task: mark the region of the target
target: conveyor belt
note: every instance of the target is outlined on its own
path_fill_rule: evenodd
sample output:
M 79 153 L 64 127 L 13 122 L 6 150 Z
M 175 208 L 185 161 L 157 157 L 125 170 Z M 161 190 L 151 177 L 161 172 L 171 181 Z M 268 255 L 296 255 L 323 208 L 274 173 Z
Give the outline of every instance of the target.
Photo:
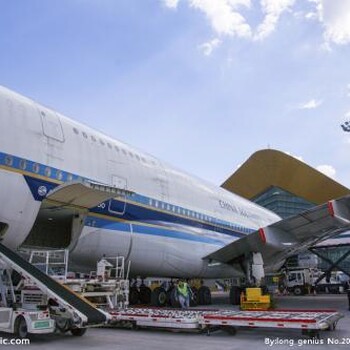
M 45 285 L 48 290 L 52 292 L 54 297 L 56 295 L 69 305 L 71 307 L 86 316 L 87 320 L 87 325 L 106 323 L 107 318 L 105 314 L 101 312 L 86 300 L 82 298 L 72 291 L 54 280 L 21 257 L 0 243 L 0 256 L 2 255 L 10 261 L 14 267 L 17 266 L 27 274 L 29 278 L 40 285 L 41 284 Z

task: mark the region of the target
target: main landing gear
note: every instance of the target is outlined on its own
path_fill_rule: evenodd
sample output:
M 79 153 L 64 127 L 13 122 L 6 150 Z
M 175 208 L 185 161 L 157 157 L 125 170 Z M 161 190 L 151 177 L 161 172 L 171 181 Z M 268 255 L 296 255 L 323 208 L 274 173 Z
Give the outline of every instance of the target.
M 145 285 L 143 279 L 138 287 L 136 280 L 131 285 L 129 293 L 129 299 L 130 305 L 142 305 L 147 306 L 149 305 L 159 307 L 172 307 L 176 308 L 180 307 L 177 298 L 175 288 L 173 281 L 167 282 L 157 286 L 155 288 L 151 288 Z M 211 305 L 211 292 L 208 286 L 201 285 L 194 285 L 189 283 L 191 289 L 191 293 L 190 306 L 205 305 Z
M 263 264 L 263 260 L 262 256 L 260 252 L 252 253 L 246 256 L 241 266 L 246 276 L 246 286 L 233 286 L 230 288 L 230 292 L 229 296 L 230 304 L 235 305 L 240 305 L 240 297 L 242 292 L 244 292 L 247 287 L 260 287 L 262 278 L 265 276 Z

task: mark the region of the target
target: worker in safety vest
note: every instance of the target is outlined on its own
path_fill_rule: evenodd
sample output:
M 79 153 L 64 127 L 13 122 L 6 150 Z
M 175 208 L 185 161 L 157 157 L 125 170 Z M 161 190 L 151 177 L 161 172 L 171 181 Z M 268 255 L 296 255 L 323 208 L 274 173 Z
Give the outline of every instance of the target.
M 190 303 L 190 291 L 187 282 L 181 281 L 180 280 L 177 286 L 177 294 L 178 298 L 181 308 L 188 308 Z

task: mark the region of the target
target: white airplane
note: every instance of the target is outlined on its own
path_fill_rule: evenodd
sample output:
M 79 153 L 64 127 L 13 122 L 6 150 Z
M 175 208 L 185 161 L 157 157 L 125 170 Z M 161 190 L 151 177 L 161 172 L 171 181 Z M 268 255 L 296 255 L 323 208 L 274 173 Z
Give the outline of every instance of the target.
M 23 247 L 67 248 L 70 252 L 70 260 L 81 270 L 90 270 L 103 255 L 110 256 L 122 255 L 131 261 L 131 275 L 144 277 L 227 278 L 245 274 L 249 281 L 257 281 L 263 269 L 273 269 L 282 264 L 287 257 L 295 254 L 309 246 L 349 229 L 350 199 L 346 197 L 312 209 L 300 215 L 284 220 L 272 212 L 234 194 L 185 173 L 151 156 L 75 121 L 5 88 L 0 87 L 0 213 L 0 235 L 3 244 L 13 249 Z

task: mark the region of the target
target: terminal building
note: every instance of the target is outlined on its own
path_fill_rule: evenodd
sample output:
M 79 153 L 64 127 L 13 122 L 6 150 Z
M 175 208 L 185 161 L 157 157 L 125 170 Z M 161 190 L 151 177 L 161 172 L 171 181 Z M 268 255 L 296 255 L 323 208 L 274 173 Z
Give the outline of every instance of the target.
M 283 218 L 298 214 L 312 207 L 343 196 L 350 193 L 350 189 L 342 185 L 301 161 L 285 153 L 275 150 L 268 149 L 258 151 L 251 156 L 241 167 L 220 186 L 271 210 Z M 288 267 L 317 267 L 325 271 L 336 269 L 343 271 L 350 276 L 350 232 L 346 232 L 338 236 L 319 244 L 303 254 L 290 258 L 287 262 Z

